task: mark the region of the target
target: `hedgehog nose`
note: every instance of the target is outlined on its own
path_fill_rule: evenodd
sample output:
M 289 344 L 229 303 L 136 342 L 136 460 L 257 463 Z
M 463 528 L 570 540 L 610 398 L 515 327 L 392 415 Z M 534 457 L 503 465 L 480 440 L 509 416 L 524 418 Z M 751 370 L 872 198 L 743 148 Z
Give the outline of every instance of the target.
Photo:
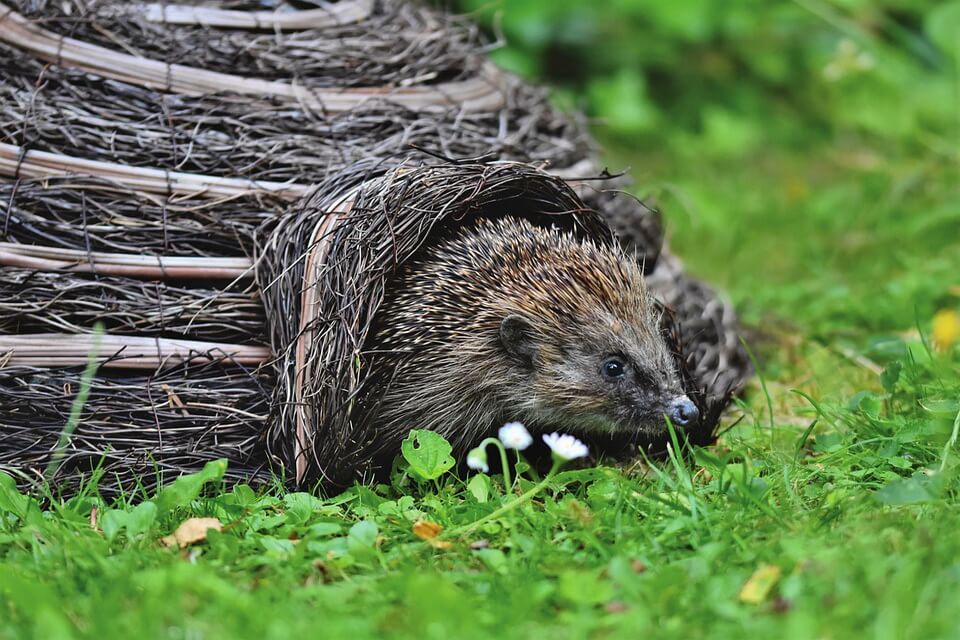
M 675 398 L 670 404 L 668 408 L 667 414 L 673 424 L 677 426 L 687 426 L 696 422 L 699 417 L 699 411 L 696 405 L 687 396 L 683 395 Z

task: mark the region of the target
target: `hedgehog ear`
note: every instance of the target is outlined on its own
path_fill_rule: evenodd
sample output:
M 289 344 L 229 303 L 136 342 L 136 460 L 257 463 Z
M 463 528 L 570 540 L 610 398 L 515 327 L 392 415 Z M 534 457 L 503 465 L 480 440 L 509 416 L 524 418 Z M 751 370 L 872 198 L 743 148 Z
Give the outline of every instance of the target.
M 507 352 L 522 359 L 527 363 L 531 363 L 536 352 L 536 345 L 533 333 L 533 328 L 529 320 L 518 314 L 510 314 L 503 319 L 500 326 L 500 339 Z

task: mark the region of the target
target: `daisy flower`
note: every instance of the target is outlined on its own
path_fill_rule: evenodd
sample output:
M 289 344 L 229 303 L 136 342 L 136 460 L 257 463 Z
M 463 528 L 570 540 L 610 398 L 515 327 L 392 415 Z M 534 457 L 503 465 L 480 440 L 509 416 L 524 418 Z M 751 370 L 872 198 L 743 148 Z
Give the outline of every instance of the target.
M 543 440 L 551 450 L 556 457 L 562 460 L 567 461 L 587 456 L 589 452 L 588 447 L 583 443 L 572 435 L 566 434 L 553 433 L 548 435 L 543 435 Z
M 499 429 L 498 436 L 500 440 L 507 449 L 514 449 L 522 451 L 530 446 L 533 442 L 533 438 L 522 423 L 518 422 L 510 422 L 505 424 Z
M 481 471 L 485 473 L 489 472 L 489 467 L 487 463 L 487 456 L 484 449 L 479 447 L 471 450 L 468 454 L 466 460 L 468 467 L 475 470 Z

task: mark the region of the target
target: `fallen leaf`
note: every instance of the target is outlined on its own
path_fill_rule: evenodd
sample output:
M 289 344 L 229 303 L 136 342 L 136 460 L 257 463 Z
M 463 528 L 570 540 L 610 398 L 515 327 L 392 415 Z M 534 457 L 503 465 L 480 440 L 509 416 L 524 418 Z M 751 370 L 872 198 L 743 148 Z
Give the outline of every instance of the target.
M 442 526 L 436 523 L 424 520 L 419 520 L 413 524 L 412 529 L 413 533 L 420 539 L 429 541 L 437 537 L 442 530 Z
M 419 538 L 427 542 L 434 548 L 443 549 L 448 549 L 452 547 L 452 543 L 448 541 L 444 541 L 436 539 L 443 529 L 441 525 L 429 521 L 422 520 L 415 522 L 412 528 L 413 533 Z
M 217 518 L 189 518 L 180 524 L 174 533 L 161 539 L 161 541 L 165 546 L 183 548 L 206 540 L 207 536 L 207 532 L 211 529 L 218 531 L 222 530 L 222 524 Z
M 781 577 L 782 569 L 776 565 L 765 564 L 758 567 L 748 580 L 744 584 L 740 591 L 739 596 L 740 601 L 749 604 L 759 604 L 765 601 L 768 596 Z

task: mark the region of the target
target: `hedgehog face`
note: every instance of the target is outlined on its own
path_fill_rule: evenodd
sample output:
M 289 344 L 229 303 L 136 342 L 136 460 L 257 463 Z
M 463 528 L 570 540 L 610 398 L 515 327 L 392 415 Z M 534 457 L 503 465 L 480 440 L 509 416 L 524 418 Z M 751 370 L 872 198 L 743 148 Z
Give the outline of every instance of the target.
M 577 342 L 561 344 L 552 341 L 536 329 L 536 322 L 517 316 L 508 316 L 501 326 L 501 340 L 508 351 L 526 359 L 535 423 L 543 423 L 545 428 L 561 427 L 586 432 L 657 434 L 665 429 L 664 415 L 680 428 L 694 424 L 699 416 L 696 406 L 684 393 L 662 337 L 649 331 L 649 320 L 640 325 L 609 316 L 593 319 L 580 329 Z
M 581 344 L 567 350 L 559 359 L 547 367 L 545 373 L 568 390 L 561 398 L 573 395 L 589 400 L 578 407 L 576 403 L 567 403 L 563 409 L 575 419 L 579 410 L 585 416 L 588 428 L 595 424 L 605 431 L 616 433 L 642 433 L 655 434 L 664 431 L 666 415 L 678 428 L 692 424 L 698 418 L 696 407 L 685 395 L 671 366 L 663 359 L 650 360 L 648 349 L 605 341 L 586 340 Z

